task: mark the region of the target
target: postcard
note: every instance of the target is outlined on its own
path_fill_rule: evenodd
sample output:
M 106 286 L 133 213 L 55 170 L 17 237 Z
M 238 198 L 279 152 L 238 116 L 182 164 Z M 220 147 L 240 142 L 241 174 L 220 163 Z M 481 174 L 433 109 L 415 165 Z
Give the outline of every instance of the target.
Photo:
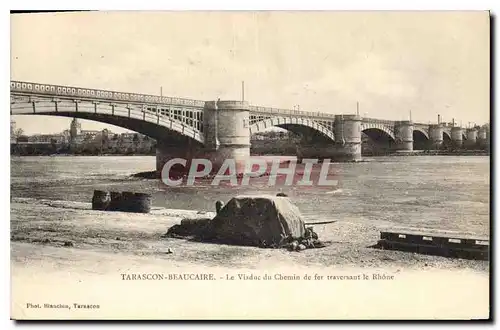
M 306 320 L 473 320 L 490 318 L 490 12 L 482 11 L 90 11 L 86 12 L 11 13 L 10 149 L 11 183 L 11 318 L 17 320 Z

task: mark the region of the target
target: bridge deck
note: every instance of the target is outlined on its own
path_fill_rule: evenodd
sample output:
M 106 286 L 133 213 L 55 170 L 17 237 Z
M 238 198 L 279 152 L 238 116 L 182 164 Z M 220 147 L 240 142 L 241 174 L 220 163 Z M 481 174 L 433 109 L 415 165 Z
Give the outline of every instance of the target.
M 12 94 L 25 95 L 30 95 L 51 96 L 63 98 L 78 98 L 96 101 L 139 104 L 158 105 L 186 106 L 196 108 L 204 108 L 205 101 L 193 99 L 174 97 L 124 92 L 79 87 L 47 84 L 23 81 L 10 81 L 10 90 Z M 336 114 L 331 113 L 307 111 L 294 110 L 279 108 L 258 106 L 250 105 L 250 112 L 258 114 L 265 114 L 277 116 L 300 117 L 314 118 L 318 120 L 334 121 Z M 362 121 L 373 124 L 394 125 L 398 121 L 385 120 L 370 118 L 361 118 Z M 414 125 L 427 125 L 423 124 L 414 123 Z M 345 115 L 349 117 L 354 115 Z

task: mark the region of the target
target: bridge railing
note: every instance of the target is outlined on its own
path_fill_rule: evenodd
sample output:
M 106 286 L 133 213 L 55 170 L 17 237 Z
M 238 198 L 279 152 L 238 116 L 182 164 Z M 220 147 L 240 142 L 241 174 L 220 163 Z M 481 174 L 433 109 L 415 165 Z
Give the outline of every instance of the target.
M 379 119 L 369 118 L 363 117 L 362 120 L 363 122 L 379 124 L 390 126 L 394 126 L 395 122 L 396 121 L 387 120 L 383 120 Z
M 255 106 L 249 106 L 250 111 L 257 113 L 274 114 L 278 115 L 289 116 L 294 115 L 292 116 L 312 117 L 317 118 L 334 119 L 335 115 L 333 114 L 317 112 L 310 112 L 306 111 L 294 110 L 285 109 L 269 107 Z
M 192 99 L 152 95 L 146 94 L 128 93 L 106 90 L 83 88 L 71 86 L 44 84 L 22 81 L 10 81 L 10 92 L 50 95 L 57 97 L 80 97 L 84 98 L 122 102 L 158 104 L 173 105 L 181 105 L 199 108 L 203 108 L 206 101 Z M 250 111 L 257 113 L 282 115 L 285 116 L 297 116 L 328 120 L 334 121 L 335 114 L 284 109 L 279 108 L 256 106 L 250 106 Z M 363 121 L 388 125 L 394 125 L 394 121 L 369 118 L 362 118 Z M 419 124 L 415 123 L 414 125 L 428 125 L 426 124 Z
M 20 81 L 10 81 L 10 88 L 11 92 L 25 92 L 39 94 L 43 94 L 64 97 L 78 97 L 110 100 L 122 102 L 135 102 L 161 104 L 172 105 L 183 105 L 203 108 L 205 101 L 190 99 L 143 94 L 119 92 L 107 90 L 102 90 L 67 86 L 44 84 Z

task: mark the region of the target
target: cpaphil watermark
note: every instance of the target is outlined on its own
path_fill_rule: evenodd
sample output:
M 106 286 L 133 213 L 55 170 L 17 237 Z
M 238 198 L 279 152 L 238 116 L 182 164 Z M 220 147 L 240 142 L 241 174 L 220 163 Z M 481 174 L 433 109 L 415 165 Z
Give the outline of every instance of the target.
M 224 185 L 239 186 L 248 186 L 257 181 L 261 184 L 267 179 L 267 186 L 290 186 L 294 185 L 299 186 L 338 186 L 338 180 L 332 178 L 335 174 L 331 172 L 330 163 L 329 159 L 323 160 L 319 169 L 320 160 L 316 159 L 304 159 L 300 162 L 294 159 L 285 161 L 276 159 L 269 162 L 261 158 L 251 158 L 243 164 L 233 159 L 226 159 L 218 169 L 209 159 L 197 158 L 189 161 L 182 158 L 174 158 L 166 162 L 163 167 L 161 173 L 161 179 L 164 184 L 168 186 L 193 186 L 197 181 L 197 179 L 210 179 L 212 186 Z

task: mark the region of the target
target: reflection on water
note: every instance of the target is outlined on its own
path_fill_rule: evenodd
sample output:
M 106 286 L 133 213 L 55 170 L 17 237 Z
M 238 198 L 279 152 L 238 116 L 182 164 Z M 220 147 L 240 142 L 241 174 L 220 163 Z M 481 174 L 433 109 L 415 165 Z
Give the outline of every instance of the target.
M 376 157 L 362 163 L 344 163 L 332 164 L 331 168 L 340 184 L 334 187 L 268 187 L 266 177 L 247 187 L 225 185 L 216 187 L 210 185 L 210 181 L 194 187 L 167 187 L 158 180 L 146 180 L 130 178 L 130 174 L 153 170 L 155 166 L 155 157 L 149 156 L 122 157 L 118 156 L 84 157 L 11 157 L 11 196 L 89 202 L 95 189 L 146 192 L 153 194 L 153 205 L 170 208 L 212 210 L 217 199 L 226 201 L 236 194 L 274 193 L 281 191 L 287 193 L 299 207 L 307 219 L 315 220 L 334 219 L 340 221 L 353 221 L 372 222 L 378 225 L 400 225 L 472 232 L 486 235 L 489 231 L 489 157 L 467 156 Z

